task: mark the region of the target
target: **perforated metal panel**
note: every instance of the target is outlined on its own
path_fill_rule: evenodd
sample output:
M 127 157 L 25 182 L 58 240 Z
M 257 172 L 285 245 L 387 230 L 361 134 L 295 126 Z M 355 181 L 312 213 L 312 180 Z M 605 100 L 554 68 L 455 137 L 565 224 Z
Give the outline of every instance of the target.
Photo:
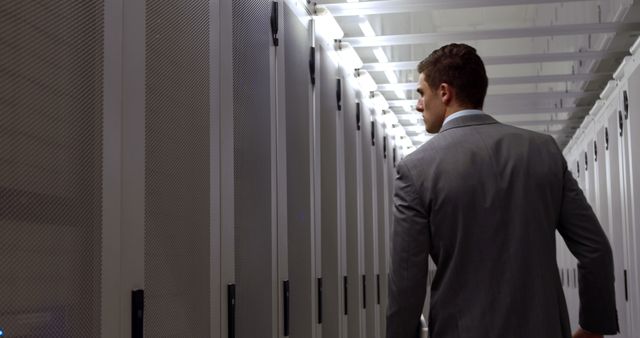
M 284 27 L 285 33 L 284 53 L 286 68 L 285 75 L 286 95 L 287 171 L 287 196 L 289 264 L 289 278 L 291 285 L 290 297 L 291 301 L 290 336 L 296 338 L 311 337 L 315 322 L 313 315 L 312 306 L 316 288 L 315 273 L 312 262 L 314 253 L 312 244 L 313 232 L 311 220 L 312 215 L 311 202 L 311 173 L 310 122 L 311 118 L 310 103 L 310 86 L 308 62 L 310 46 L 307 29 L 303 26 L 289 7 L 284 7 Z
M 272 274 L 272 227 L 271 146 L 271 96 L 270 50 L 271 46 L 270 19 L 271 1 L 267 0 L 233 1 L 233 111 L 234 131 L 235 241 L 237 300 L 236 337 L 247 338 L 259 335 L 269 336 L 273 329 L 272 314 L 272 306 L 274 296 Z
M 209 112 L 209 33 L 208 0 L 186 2 L 166 1 L 146 1 L 146 97 L 145 128 L 146 137 L 145 204 L 145 334 L 150 337 L 172 336 L 177 337 L 205 337 L 209 335 L 209 271 L 210 248 L 209 243 Z
M 632 319 L 635 315 L 635 319 L 630 321 L 633 327 L 633 331 L 632 335 L 636 336 L 640 334 L 640 324 L 637 320 L 640 310 L 640 255 L 638 255 L 640 243 L 640 197 L 637 195 L 640 190 L 640 150 L 640 102 L 638 93 L 640 92 L 640 68 L 636 68 L 629 77 L 628 88 L 628 111 L 624 111 L 624 101 L 622 98 L 623 113 L 625 117 L 625 126 L 627 154 L 626 163 L 628 179 L 626 197 L 628 226 L 631 239 L 629 249 L 630 253 L 631 271 L 628 271 L 629 299 L 632 306 Z
M 343 283 L 343 278 L 340 266 L 339 247 L 341 231 L 338 217 L 337 138 L 337 125 L 338 115 L 343 115 L 344 111 L 337 111 L 336 95 L 338 72 L 336 65 L 329 62 L 322 62 L 322 74 L 319 93 L 320 101 L 320 113 L 321 165 L 321 224 L 322 238 L 321 242 L 322 274 L 324 282 L 323 298 L 323 337 L 339 337 L 339 328 L 340 304 L 343 300 L 339 295 L 338 289 Z M 329 58 L 326 52 L 321 57 Z
M 388 153 L 388 145 L 383 144 L 388 141 L 383 136 L 383 130 L 379 126 L 376 132 L 377 142 L 379 146 L 376 150 L 376 169 L 377 191 L 375 195 L 377 208 L 377 212 L 378 250 L 377 255 L 379 270 L 378 268 L 379 277 L 377 277 L 379 301 L 379 318 L 377 324 L 379 328 L 380 336 L 384 336 L 386 327 L 387 286 L 388 288 L 387 278 L 388 268 L 386 264 L 389 245 L 387 238 L 388 224 L 386 203 L 390 197 L 390 193 L 385 183 L 386 181 L 385 176 L 387 172 L 384 150 Z
M 103 1 L 86 1 L 57 2 L 27 1 L 0 1 L 0 191 L 0 268 L 0 326 L 6 337 L 95 337 L 100 335 L 102 195 L 102 157 Z
M 601 156 L 605 163 L 606 171 L 606 196 L 608 221 L 611 231 L 611 235 L 610 239 L 614 257 L 616 300 L 619 318 L 619 323 L 621 332 L 629 332 L 627 303 L 625 299 L 624 272 L 628 265 L 625 259 L 624 250 L 626 249 L 628 240 L 624 234 L 624 225 L 622 221 L 621 208 L 620 204 L 621 198 L 620 192 L 619 149 L 619 138 L 614 132 L 609 135 L 608 150 Z M 612 114 L 605 126 L 607 131 L 616 130 L 617 126 L 617 114 Z
M 364 233 L 364 261 L 366 281 L 365 291 L 366 297 L 366 337 L 376 338 L 375 331 L 376 320 L 375 315 L 376 310 L 375 287 L 375 276 L 374 261 L 377 255 L 374 242 L 374 230 L 375 232 L 373 213 L 373 199 L 372 197 L 375 192 L 373 185 L 372 164 L 372 148 L 376 146 L 372 144 L 371 136 L 372 132 L 371 117 L 368 108 L 363 107 L 361 115 L 362 127 L 360 135 L 360 141 L 362 145 L 362 170 L 359 172 L 362 180 L 362 198 Z
M 361 263 L 362 248 L 360 244 L 360 235 L 359 222 L 357 182 L 359 173 L 357 165 L 357 145 L 361 131 L 357 131 L 357 103 L 355 95 L 352 90 L 344 90 L 343 100 L 344 120 L 344 131 L 345 191 L 346 228 L 347 267 L 348 283 L 347 287 L 348 337 L 353 338 L 364 337 L 362 327 L 363 316 L 362 309 L 362 293 L 361 274 L 363 270 Z

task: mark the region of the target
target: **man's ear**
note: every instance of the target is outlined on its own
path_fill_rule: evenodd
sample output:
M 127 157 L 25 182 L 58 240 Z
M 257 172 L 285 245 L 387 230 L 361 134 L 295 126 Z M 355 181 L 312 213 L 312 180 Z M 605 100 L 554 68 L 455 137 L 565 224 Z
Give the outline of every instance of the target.
M 440 100 L 441 98 L 442 103 L 446 105 L 450 105 L 455 95 L 455 93 L 454 88 L 450 86 L 446 83 L 442 83 L 439 88 Z

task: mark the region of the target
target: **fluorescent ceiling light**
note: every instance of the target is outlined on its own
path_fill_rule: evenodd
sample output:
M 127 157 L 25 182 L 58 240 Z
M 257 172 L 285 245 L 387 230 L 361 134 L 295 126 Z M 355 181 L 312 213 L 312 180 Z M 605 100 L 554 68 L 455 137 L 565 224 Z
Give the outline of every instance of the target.
M 537 63 L 588 60 L 592 60 L 622 57 L 630 54 L 624 50 L 614 50 L 612 51 L 581 51 L 561 53 L 528 54 L 520 55 L 494 56 L 482 56 L 485 66 L 494 65 Z M 385 63 L 381 62 L 377 63 L 367 63 L 362 67 L 369 71 L 382 71 L 387 69 L 396 70 L 415 70 L 420 61 L 414 61 L 395 62 Z
M 359 69 L 363 67 L 363 63 L 359 56 L 355 50 L 351 45 L 347 43 L 341 42 L 339 45 L 340 56 L 344 66 L 348 69 Z
M 376 34 L 373 28 L 370 23 L 366 18 L 367 17 L 361 17 L 360 20 L 359 25 L 365 37 L 374 37 L 377 35 Z
M 392 0 L 372 1 L 359 3 L 355 0 L 346 0 L 348 4 L 342 3 L 326 4 L 330 9 L 334 10 L 336 16 L 352 16 L 366 14 L 412 13 L 423 11 L 429 11 L 446 9 L 477 8 L 500 6 L 527 5 L 534 5 L 548 3 L 556 3 L 560 1 L 556 0 L 487 0 L 483 1 L 471 0 L 462 0 L 458 1 L 444 0 L 432 0 L 428 1 L 422 0 Z M 585 0 L 565 0 L 562 2 L 576 2 Z
M 396 84 L 398 83 L 398 79 L 397 76 L 394 71 L 388 70 L 384 72 L 387 78 L 391 84 Z
M 404 91 L 400 90 L 396 90 L 395 93 L 398 97 L 398 99 L 406 99 L 406 95 Z M 406 110 L 406 106 L 404 106 L 405 108 Z
M 630 32 L 640 30 L 640 23 L 630 22 L 632 23 L 597 23 L 542 26 L 512 29 L 481 30 L 448 32 L 438 32 L 415 34 L 407 34 L 376 36 L 354 37 L 346 38 L 345 41 L 350 42 L 355 47 L 370 47 L 398 45 L 438 43 L 452 41 L 468 41 L 501 39 L 524 38 L 555 36 L 618 33 Z
M 577 99 L 597 97 L 600 93 L 595 91 L 587 91 L 583 92 L 577 91 L 572 92 L 560 91 L 552 91 L 550 92 L 533 92 L 519 93 L 497 94 L 491 94 L 486 96 L 485 102 L 485 106 L 494 109 L 498 109 L 506 104 L 521 101 L 545 101 L 565 99 Z M 416 102 L 413 100 L 392 100 L 388 103 L 393 107 L 401 107 L 407 104 L 412 104 Z M 566 111 L 561 108 L 560 111 Z
M 322 6 L 316 6 L 316 28 L 319 33 L 320 34 L 332 40 L 344 38 L 344 33 L 339 25 L 335 19 L 327 9 Z
M 388 80 L 391 84 L 397 84 L 398 80 L 397 76 L 395 72 L 391 70 L 387 70 L 384 72 Z M 405 91 L 401 89 L 397 89 L 396 91 L 395 89 L 395 93 L 398 97 L 398 99 L 406 99 L 406 95 Z
M 495 77 L 489 78 L 489 86 L 525 84 L 550 83 L 565 83 L 582 82 L 606 79 L 611 79 L 611 73 L 586 73 L 584 74 L 559 74 L 543 75 L 527 76 L 505 77 Z M 391 79 L 389 84 L 380 84 L 378 89 L 382 91 L 413 90 L 417 87 L 417 83 L 397 83 L 397 77 L 395 83 Z M 391 70 L 384 70 L 385 74 L 389 77 L 389 73 L 396 74 Z
M 376 35 L 375 31 L 366 17 L 361 17 L 360 20 L 359 25 L 365 37 L 375 37 Z M 383 63 L 388 63 L 389 59 L 384 51 L 381 47 L 373 48 L 373 52 L 378 62 Z M 386 70 L 385 74 L 389 82 L 394 84 L 399 82 L 397 76 L 393 70 Z M 394 91 L 399 99 L 406 99 L 406 93 L 401 90 Z
M 376 57 L 377 61 L 381 63 L 387 63 L 390 61 L 381 47 L 377 47 L 373 49 L 373 52 Z

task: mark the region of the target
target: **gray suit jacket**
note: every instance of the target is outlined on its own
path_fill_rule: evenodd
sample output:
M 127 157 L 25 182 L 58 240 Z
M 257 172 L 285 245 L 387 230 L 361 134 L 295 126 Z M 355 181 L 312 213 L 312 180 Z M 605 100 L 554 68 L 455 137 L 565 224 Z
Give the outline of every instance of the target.
M 560 233 L 579 263 L 580 326 L 589 331 L 605 334 L 613 334 L 618 332 L 611 247 L 593 211 L 566 165 L 563 155 L 553 139 L 549 136 L 501 124 L 487 114 L 460 117 L 448 122 L 437 136 L 398 163 L 394 199 L 395 209 L 389 282 L 389 302 L 387 316 L 387 338 L 414 338 L 426 295 L 428 255 L 432 257 L 438 269 L 431 286 L 430 312 L 428 321 L 430 338 L 564 338 L 571 336 L 568 314 L 556 260 L 556 230 Z

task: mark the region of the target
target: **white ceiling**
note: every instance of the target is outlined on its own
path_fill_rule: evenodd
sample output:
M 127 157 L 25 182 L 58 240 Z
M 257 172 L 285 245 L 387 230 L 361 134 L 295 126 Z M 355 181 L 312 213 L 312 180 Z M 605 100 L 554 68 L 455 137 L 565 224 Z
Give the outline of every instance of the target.
M 416 99 L 415 86 L 418 75 L 415 69 L 416 64 L 434 50 L 447 43 L 462 42 L 472 45 L 485 60 L 490 84 L 485 110 L 503 122 L 553 135 L 561 146 L 566 145 L 630 47 L 640 31 L 640 7 L 631 0 L 556 1 L 544 0 L 404 0 L 351 1 L 325 0 L 316 2 L 330 11 L 344 32 L 343 40 L 352 44 L 387 100 L 416 146 L 425 140 L 423 128 L 415 128 L 423 123 L 414 109 Z M 375 37 L 366 38 L 361 26 L 367 22 L 372 26 Z M 381 66 L 393 66 L 395 75 L 373 69 Z M 612 23 L 631 23 L 631 25 L 612 25 Z M 390 63 L 380 65 L 385 57 Z M 398 84 L 390 83 L 396 77 Z M 408 62 L 403 66 L 395 62 Z M 506 59 L 501 56 L 515 56 Z

